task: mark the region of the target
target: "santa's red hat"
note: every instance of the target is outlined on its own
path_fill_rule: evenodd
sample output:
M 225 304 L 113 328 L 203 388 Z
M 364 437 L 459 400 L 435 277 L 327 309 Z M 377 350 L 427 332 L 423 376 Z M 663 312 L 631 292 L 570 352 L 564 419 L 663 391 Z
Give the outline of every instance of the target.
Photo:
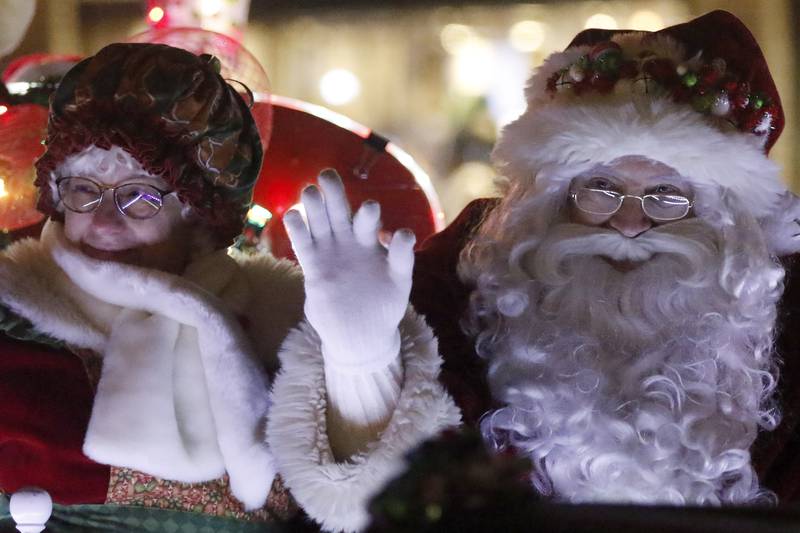
M 766 157 L 785 124 L 780 100 L 763 54 L 751 33 L 734 15 L 723 11 L 715 11 L 691 21 L 655 32 L 592 29 L 581 32 L 563 52 L 553 53 L 533 75 L 526 89 L 527 111 L 504 129 L 492 156 L 497 167 L 509 180 L 568 180 L 583 168 L 630 155 L 644 156 L 671 166 L 694 184 L 721 185 L 739 194 L 756 217 L 769 215 L 786 188 L 780 179 L 778 166 Z

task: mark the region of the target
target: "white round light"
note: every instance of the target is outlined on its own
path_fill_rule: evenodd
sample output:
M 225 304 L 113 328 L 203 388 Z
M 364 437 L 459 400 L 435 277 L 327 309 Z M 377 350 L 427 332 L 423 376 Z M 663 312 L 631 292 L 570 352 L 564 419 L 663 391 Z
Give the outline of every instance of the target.
M 664 28 L 665 24 L 661 16 L 657 13 L 647 10 L 641 10 L 634 13 L 631 17 L 629 23 L 629 28 L 644 31 L 657 31 Z
M 544 25 L 536 21 L 530 20 L 525 20 L 516 23 L 509 29 L 509 39 L 512 46 L 516 49 L 523 52 L 533 52 L 539 49 L 544 42 L 545 34 Z
M 615 18 L 610 15 L 603 13 L 596 13 L 588 18 L 585 23 L 584 28 L 609 29 L 611 30 L 618 29 L 618 24 Z
M 475 34 L 471 27 L 461 24 L 447 24 L 442 28 L 440 35 L 440 41 L 444 50 L 451 54 L 457 54 L 461 48 L 471 40 L 475 38 Z
M 492 79 L 491 73 L 493 69 L 493 50 L 491 45 L 483 39 L 475 37 L 462 45 L 450 64 L 451 78 L 456 90 L 466 95 L 473 96 L 479 96 L 485 94 Z
M 164 10 L 160 7 L 154 7 L 148 12 L 148 17 L 152 23 L 157 23 L 162 20 L 165 14 Z
M 321 96 L 329 105 L 343 105 L 353 101 L 360 94 L 361 88 L 361 83 L 355 74 L 348 70 L 344 69 L 333 69 L 324 74 L 321 78 L 319 88 Z

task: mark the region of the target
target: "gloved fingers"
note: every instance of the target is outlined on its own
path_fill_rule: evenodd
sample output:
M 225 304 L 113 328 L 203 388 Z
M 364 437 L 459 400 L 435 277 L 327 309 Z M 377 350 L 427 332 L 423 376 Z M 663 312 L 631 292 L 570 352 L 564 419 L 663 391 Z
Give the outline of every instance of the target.
M 284 214 L 283 221 L 286 230 L 296 256 L 301 266 L 308 263 L 307 259 L 313 248 L 313 241 L 301 213 L 296 209 L 290 209 Z
M 318 182 L 324 196 L 324 200 L 328 215 L 331 227 L 334 233 L 350 232 L 352 227 L 351 220 L 351 212 L 343 183 L 337 172 L 333 169 L 325 169 L 320 174 L 318 178 Z
M 378 244 L 378 232 L 381 226 L 380 213 L 380 204 L 373 200 L 366 200 L 360 207 L 356 213 L 353 220 L 353 229 L 356 240 L 361 246 L 368 247 L 372 247 Z
M 313 241 L 323 241 L 327 239 L 331 236 L 331 229 L 326 208 L 322 194 L 316 186 L 310 185 L 303 190 L 301 194 L 301 200 L 306 212 L 311 237 Z
M 396 279 L 405 280 L 409 280 L 413 270 L 414 260 L 414 245 L 416 241 L 415 233 L 408 229 L 400 229 L 395 232 L 389 245 L 388 254 L 388 260 L 391 272 Z

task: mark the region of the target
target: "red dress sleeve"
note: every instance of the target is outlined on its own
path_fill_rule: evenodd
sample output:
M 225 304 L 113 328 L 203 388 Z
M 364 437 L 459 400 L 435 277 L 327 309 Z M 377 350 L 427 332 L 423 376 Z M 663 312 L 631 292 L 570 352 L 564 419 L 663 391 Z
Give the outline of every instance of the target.
M 65 350 L 57 350 L 41 344 L 13 339 L 0 332 L 0 491 L 10 494 L 25 486 L 36 486 L 47 490 L 55 502 L 61 504 L 93 504 L 105 502 L 109 479 L 109 467 L 93 462 L 82 453 L 82 446 L 92 407 L 93 393 L 81 359 Z

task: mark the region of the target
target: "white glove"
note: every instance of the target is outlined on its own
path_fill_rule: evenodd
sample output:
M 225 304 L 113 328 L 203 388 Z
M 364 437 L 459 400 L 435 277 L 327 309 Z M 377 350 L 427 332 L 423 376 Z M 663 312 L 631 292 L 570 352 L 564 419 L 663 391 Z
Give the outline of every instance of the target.
M 413 250 L 415 236 L 410 230 L 402 229 L 395 232 L 387 251 L 378 241 L 380 225 L 380 205 L 373 201 L 364 202 L 351 222 L 350 211 L 343 184 L 337 173 L 330 169 L 322 172 L 317 180 L 322 192 L 315 186 L 308 186 L 300 196 L 307 216 L 308 227 L 297 209 L 288 211 L 284 217 L 284 224 L 305 277 L 305 311 L 307 319 L 320 336 L 325 364 L 340 371 L 367 372 L 384 368 L 397 359 L 400 346 L 399 324 L 408 306 L 414 257 Z

